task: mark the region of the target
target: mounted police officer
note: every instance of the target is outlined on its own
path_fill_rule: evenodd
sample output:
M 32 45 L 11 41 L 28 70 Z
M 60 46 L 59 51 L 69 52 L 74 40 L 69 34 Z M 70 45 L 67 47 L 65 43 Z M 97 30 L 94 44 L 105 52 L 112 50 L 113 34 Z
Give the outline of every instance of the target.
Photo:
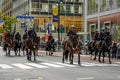
M 29 29 L 28 34 L 29 38 L 33 39 L 33 32 L 34 34 L 32 27 L 30 27 L 30 31 Z
M 77 40 L 78 37 L 77 34 L 76 30 L 74 28 L 76 27 L 73 25 L 72 24 L 71 29 L 67 34 L 68 37 L 69 35 L 69 39 L 72 46 L 73 44 L 72 43 Z
M 100 40 L 99 37 L 99 33 L 97 29 L 94 35 L 94 41 L 99 41 Z
M 103 41 L 106 35 L 105 27 L 102 27 L 101 30 L 102 30 L 99 35 L 100 42 L 101 41 Z
M 23 36 L 23 40 L 25 40 L 26 41 L 28 37 L 28 35 L 27 30 Z
M 10 40 L 12 39 L 12 35 L 10 30 L 9 29 L 5 37 L 5 41 L 8 37 Z
M 21 36 L 19 32 L 17 30 L 17 33 L 15 35 L 15 40 L 17 41 L 21 41 Z

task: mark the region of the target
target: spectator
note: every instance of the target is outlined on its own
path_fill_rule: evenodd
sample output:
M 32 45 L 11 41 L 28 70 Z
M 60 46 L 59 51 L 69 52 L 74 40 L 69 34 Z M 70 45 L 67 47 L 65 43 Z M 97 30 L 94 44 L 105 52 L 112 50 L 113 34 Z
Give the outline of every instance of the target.
M 113 43 L 112 50 L 112 58 L 116 58 L 117 50 L 117 44 L 115 43 Z
M 117 44 L 117 58 L 120 58 L 120 40 Z
M 88 52 L 88 41 L 85 41 L 84 48 L 85 53 L 87 56 Z

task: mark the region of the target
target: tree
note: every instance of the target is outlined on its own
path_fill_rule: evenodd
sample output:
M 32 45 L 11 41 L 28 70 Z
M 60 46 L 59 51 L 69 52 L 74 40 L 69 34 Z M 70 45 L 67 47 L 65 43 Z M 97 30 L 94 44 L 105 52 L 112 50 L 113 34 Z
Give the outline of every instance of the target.
M 11 26 L 17 22 L 17 19 L 15 17 L 9 16 L 3 16 L 4 24 L 3 23 L 3 28 L 8 29 L 6 30 L 11 30 Z

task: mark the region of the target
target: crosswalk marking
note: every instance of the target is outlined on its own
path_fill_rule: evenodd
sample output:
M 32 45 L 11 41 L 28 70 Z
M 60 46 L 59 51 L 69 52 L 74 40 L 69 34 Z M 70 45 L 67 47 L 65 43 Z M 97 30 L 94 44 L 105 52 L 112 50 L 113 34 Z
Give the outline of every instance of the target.
M 47 66 L 56 67 L 64 67 L 66 66 L 59 65 L 48 63 L 40 63 Z
M 31 69 L 34 68 L 23 64 L 17 63 L 15 64 L 11 64 L 22 69 Z
M 39 69 L 45 68 L 49 68 L 54 67 L 58 68 L 63 67 L 78 67 L 78 63 L 75 63 L 75 61 L 73 65 L 66 63 L 56 62 L 52 62 L 46 63 L 48 62 L 40 63 L 34 63 L 30 62 L 32 63 L 20 63 L 8 64 L 10 65 L 6 64 L 0 64 L 0 69 L 13 69 L 11 68 L 15 69 L 14 68 L 24 69 L 28 69 L 41 68 Z M 97 66 L 101 66 L 105 67 L 106 66 L 120 66 L 120 64 L 118 64 L 112 63 L 114 64 L 101 63 L 93 62 L 95 63 L 89 62 L 81 62 L 81 65 L 85 67 L 90 67 Z
M 14 68 L 6 64 L 0 64 L 0 67 L 4 69 L 9 69 Z
M 53 62 L 56 64 L 66 66 L 71 67 L 75 67 L 77 66 L 73 65 L 63 63 L 57 62 Z
M 49 68 L 49 67 L 38 64 L 34 63 L 24 63 L 26 64 L 34 67 L 41 68 Z

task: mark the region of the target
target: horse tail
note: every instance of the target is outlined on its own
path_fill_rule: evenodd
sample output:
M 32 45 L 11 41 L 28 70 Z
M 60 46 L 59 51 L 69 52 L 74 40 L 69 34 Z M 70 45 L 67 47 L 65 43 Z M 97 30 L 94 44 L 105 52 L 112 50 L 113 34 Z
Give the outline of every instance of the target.
M 65 52 L 65 60 L 68 60 L 68 56 L 69 52 L 67 49 Z

